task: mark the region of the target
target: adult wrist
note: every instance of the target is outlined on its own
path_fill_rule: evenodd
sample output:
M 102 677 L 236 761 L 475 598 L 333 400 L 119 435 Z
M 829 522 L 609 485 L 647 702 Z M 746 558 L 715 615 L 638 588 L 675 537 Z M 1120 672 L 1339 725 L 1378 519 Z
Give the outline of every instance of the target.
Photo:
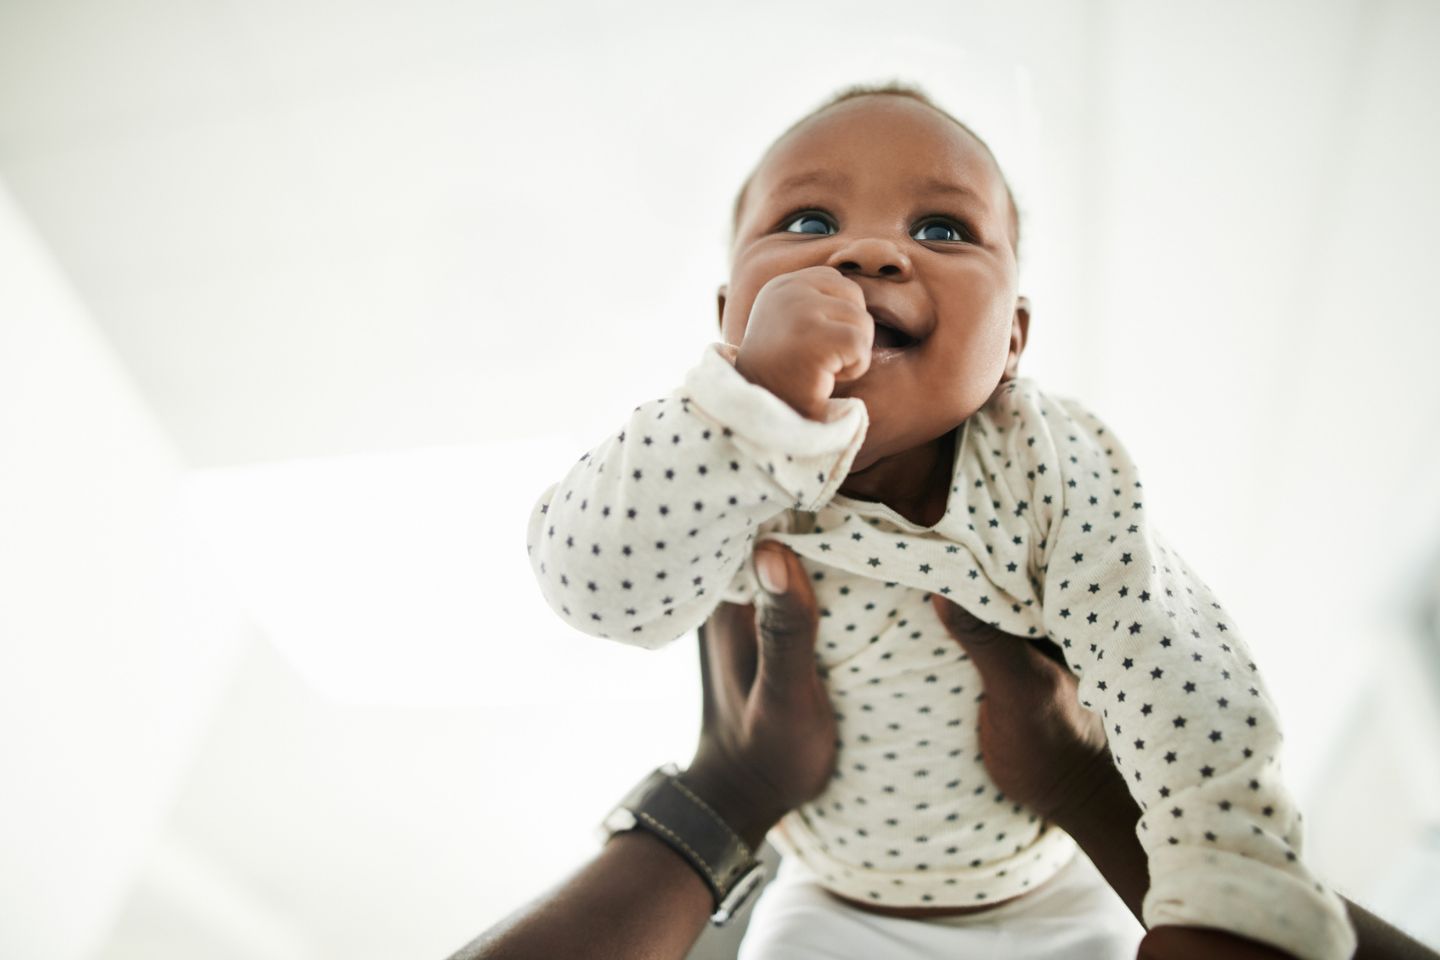
M 758 851 L 769 831 L 787 811 L 778 809 L 776 803 L 758 798 L 759 791 L 747 782 L 748 778 L 731 767 L 716 761 L 707 756 L 699 756 L 677 778 L 688 787 L 734 830 L 752 851 Z
M 1077 839 L 1115 829 L 1118 815 L 1133 813 L 1131 824 L 1138 819 L 1138 810 L 1122 778 L 1113 766 L 1108 752 L 1097 757 L 1066 793 L 1065 800 L 1046 817 Z
M 689 864 L 712 893 L 714 909 L 711 922 L 725 925 L 764 882 L 765 871 L 751 847 L 709 802 L 687 784 L 673 765 L 664 765 L 635 785 L 601 823 L 602 835 L 613 838 L 618 832 L 648 831 Z
M 1072 837 L 1135 916 L 1143 922 L 1144 903 L 1150 884 L 1148 858 L 1136 835 L 1136 826 L 1140 817 L 1140 810 L 1117 771 L 1097 769 L 1095 779 L 1085 781 L 1085 789 L 1077 791 L 1075 799 L 1056 812 L 1050 819 Z M 1101 759 L 1108 765 L 1108 755 Z

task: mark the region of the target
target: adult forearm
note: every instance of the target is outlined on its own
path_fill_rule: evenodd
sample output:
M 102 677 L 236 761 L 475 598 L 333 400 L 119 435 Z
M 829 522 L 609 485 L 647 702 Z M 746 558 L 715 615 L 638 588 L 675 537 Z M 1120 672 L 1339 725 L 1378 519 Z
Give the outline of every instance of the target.
M 1057 817 L 1057 822 L 1078 844 L 1137 919 L 1141 919 L 1143 901 L 1149 886 L 1147 857 L 1137 838 L 1136 827 L 1141 812 L 1122 781 L 1111 768 L 1102 782 L 1095 785 L 1075 804 Z
M 1136 917 L 1141 919 L 1141 909 L 1149 882 L 1146 856 L 1135 834 L 1140 812 L 1119 777 L 1115 776 L 1100 785 L 1081 803 L 1057 818 L 1057 823 L 1071 835 Z M 1140 960 L 1183 960 L 1221 956 L 1261 960 L 1284 960 L 1288 955 L 1267 946 L 1217 930 L 1176 927 L 1156 927 L 1146 938 L 1139 955 Z M 1346 898 L 1345 903 L 1357 935 L 1358 947 L 1354 960 L 1440 960 L 1440 955 Z
M 1347 911 L 1355 928 L 1359 944 L 1354 960 L 1440 960 L 1440 954 L 1422 944 L 1346 898 Z
M 712 894 L 692 867 L 664 843 L 641 829 L 616 835 L 590 863 L 555 890 L 526 907 L 455 954 L 451 960 L 530 960 L 537 957 L 563 957 L 583 960 L 683 960 L 705 926 L 714 907 Z
M 1059 825 L 1071 835 L 1135 916 L 1143 922 L 1142 905 L 1149 886 L 1147 857 L 1135 834 L 1140 811 L 1120 778 L 1112 774 L 1059 819 Z M 1242 960 L 1284 960 L 1288 956 L 1268 947 L 1222 931 L 1187 927 L 1158 927 L 1147 934 L 1138 954 L 1140 960 L 1203 960 L 1221 956 Z

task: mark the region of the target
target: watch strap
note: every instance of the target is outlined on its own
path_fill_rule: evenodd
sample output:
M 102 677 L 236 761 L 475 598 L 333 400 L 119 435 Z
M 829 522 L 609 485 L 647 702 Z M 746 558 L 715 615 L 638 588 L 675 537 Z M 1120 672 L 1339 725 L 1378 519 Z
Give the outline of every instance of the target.
M 612 833 L 632 826 L 646 830 L 667 844 L 692 865 L 710 889 L 716 904 L 715 920 L 718 924 L 729 918 L 763 877 L 753 851 L 713 809 L 677 777 L 678 771 L 671 765 L 655 770 L 626 796 L 605 824 Z

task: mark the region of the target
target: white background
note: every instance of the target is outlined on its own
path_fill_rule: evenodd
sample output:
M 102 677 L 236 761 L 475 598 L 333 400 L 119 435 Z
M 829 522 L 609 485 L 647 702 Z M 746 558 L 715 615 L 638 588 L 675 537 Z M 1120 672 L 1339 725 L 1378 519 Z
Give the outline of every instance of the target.
M 1440 256 L 1440 5 L 1416 0 L 1168 3 L 553 3 L 0 0 L 0 956 L 32 958 L 281 958 L 442 956 L 559 877 L 594 849 L 591 827 L 628 785 L 660 761 L 688 759 L 699 717 L 692 644 L 649 654 L 572 635 L 542 604 L 523 555 L 523 522 L 536 495 L 637 403 L 670 391 L 712 336 L 732 194 L 771 137 L 838 87 L 859 81 L 912 79 L 988 138 L 1015 186 L 1025 222 L 1022 272 L 1036 312 L 1023 369 L 1053 391 L 1077 395 L 1115 426 L 1147 473 L 1148 507 L 1242 623 L 1286 719 L 1289 776 L 1307 814 L 1309 858 L 1339 888 L 1435 939 L 1440 883 L 1440 315 L 1434 291 Z

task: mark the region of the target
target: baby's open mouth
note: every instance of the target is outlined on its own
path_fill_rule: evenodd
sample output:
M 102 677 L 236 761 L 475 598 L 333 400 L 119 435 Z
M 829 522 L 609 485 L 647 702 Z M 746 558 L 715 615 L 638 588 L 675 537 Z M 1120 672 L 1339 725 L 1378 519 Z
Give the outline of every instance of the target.
M 898 319 L 885 309 L 872 307 L 869 311 L 874 322 L 874 336 L 872 350 L 899 350 L 907 348 L 919 341 L 900 328 Z
M 916 339 L 892 327 L 876 322 L 874 332 L 873 349 L 903 349 L 917 343 Z

